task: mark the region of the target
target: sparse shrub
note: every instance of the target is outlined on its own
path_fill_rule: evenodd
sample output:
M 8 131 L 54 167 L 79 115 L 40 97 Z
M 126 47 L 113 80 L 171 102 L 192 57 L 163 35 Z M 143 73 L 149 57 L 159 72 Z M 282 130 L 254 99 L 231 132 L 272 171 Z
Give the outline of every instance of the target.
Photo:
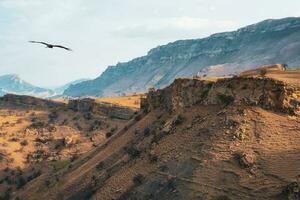
M 57 130 L 55 126 L 51 125 L 50 124 L 47 128 L 49 132 L 55 132 Z
M 217 98 L 218 98 L 221 103 L 227 106 L 233 103 L 234 101 L 234 97 L 227 95 L 222 94 L 218 94 Z
M 117 129 L 117 126 L 113 127 L 110 129 L 110 132 L 114 133 Z
M 41 121 L 34 120 L 30 126 L 28 127 L 31 128 L 36 129 L 43 128 L 47 125 L 43 122 Z
M 47 181 L 46 179 L 44 183 L 47 188 L 49 188 L 50 184 L 51 184 L 50 180 L 47 179 Z
M 248 84 L 244 84 L 242 88 L 243 90 L 248 89 Z
M 97 178 L 94 174 L 91 179 L 93 180 L 91 181 L 96 181 L 97 179 Z
M 64 148 L 66 146 L 65 141 L 65 139 L 58 139 L 54 141 L 55 147 L 53 147 L 57 150 Z
M 20 176 L 22 177 L 20 177 L 17 179 L 16 188 L 19 189 L 21 188 L 27 183 L 25 179 L 23 178 L 25 177 Z
M 80 125 L 80 124 L 76 122 L 75 125 L 79 131 L 82 131 L 83 129 Z
M 157 119 L 160 120 L 162 118 L 163 114 L 159 114 L 158 116 L 157 114 Z
M 137 174 L 137 175 L 133 177 L 133 183 L 136 185 L 140 185 L 144 182 L 145 178 L 144 175 L 140 174 Z
M 94 123 L 95 126 L 101 126 L 102 125 L 102 121 L 98 120 L 95 120 Z
M 49 138 L 43 138 L 45 137 L 40 138 L 42 137 L 37 137 L 35 140 L 36 143 L 40 143 L 45 144 L 50 141 Z
M 174 125 L 179 125 L 183 123 L 184 119 L 184 117 L 180 114 L 179 114 L 174 121 Z
M 94 117 L 93 116 L 91 112 L 86 112 L 88 113 L 84 113 L 83 117 L 85 118 L 83 119 L 90 120 Z
M 165 134 L 160 132 L 159 133 L 155 133 L 153 136 L 152 141 L 151 139 L 151 143 L 155 143 L 158 144 L 160 140 L 164 137 Z
M 140 121 L 142 119 L 142 115 L 141 114 L 137 114 L 134 118 L 135 121 Z
M 287 198 L 283 198 L 281 199 L 295 200 L 300 198 L 298 198 L 299 196 L 299 191 L 298 193 L 300 186 L 299 188 L 299 183 L 295 182 L 292 182 L 288 184 L 283 190 L 281 194 L 282 197 L 286 197 Z
M 259 75 L 262 77 L 265 77 L 267 73 L 267 70 L 266 69 L 262 69 L 259 71 Z
M 158 156 L 154 154 L 150 154 L 149 157 L 150 162 L 152 163 L 156 163 L 158 160 Z
M 62 125 L 67 125 L 68 124 L 68 120 L 66 119 L 65 118 L 61 124 Z
M 11 197 L 11 193 L 10 195 L 11 191 L 11 188 L 10 188 L 5 191 L 3 196 L 0 196 L 0 200 L 9 200 Z
M 229 200 L 231 199 L 227 196 L 224 195 L 217 197 L 216 200 Z
M 159 165 L 159 170 L 162 172 L 167 172 L 169 169 L 170 168 L 166 165 L 161 165 L 160 167 Z
M 96 128 L 94 125 L 91 125 L 88 130 L 88 132 L 91 132 L 97 129 Z
M 113 134 L 113 133 L 109 131 L 109 132 L 106 133 L 106 138 L 110 138 Z
M 73 165 L 74 164 L 69 164 L 68 169 L 72 169 Z
M 70 161 L 68 160 L 56 160 L 58 161 L 53 161 L 51 164 L 56 171 L 57 171 L 64 168 L 70 164 Z
M 96 169 L 98 170 L 102 170 L 104 167 L 104 162 L 102 161 L 100 162 L 96 165 Z
M 31 182 L 29 181 L 33 180 L 41 175 L 42 173 L 39 169 L 38 171 L 34 171 L 33 174 L 27 177 L 27 182 Z
M 227 85 L 227 89 L 228 88 L 232 89 L 233 87 L 232 83 L 228 83 Z
M 20 145 L 23 146 L 27 146 L 28 145 L 28 141 L 26 140 L 24 140 L 20 142 Z
M 55 111 L 52 112 L 48 115 L 49 121 L 53 121 L 58 118 L 58 113 Z
M 131 159 L 135 159 L 139 157 L 140 157 L 141 153 L 140 150 L 139 150 L 135 147 L 132 146 L 130 147 L 125 148 L 125 150 Z
M 168 189 L 172 190 L 176 189 L 176 179 L 177 178 L 173 177 L 169 179 L 168 178 L 167 185 Z
M 7 176 L 4 178 L 4 180 L 8 185 L 12 185 L 13 183 L 13 181 L 9 178 L 11 177 Z
M 13 137 L 8 140 L 11 142 L 18 142 L 19 140 L 19 138 Z
M 76 161 L 79 157 L 78 155 L 72 155 L 70 159 L 70 162 L 72 162 Z
M 147 126 L 146 128 L 145 126 L 144 133 L 144 134 L 146 137 L 150 135 L 151 133 L 151 129 Z
M 80 116 L 78 115 L 72 118 L 74 119 L 71 120 L 75 121 L 78 121 L 80 118 Z
M 240 167 L 244 169 L 253 167 L 254 163 L 254 161 L 248 158 L 250 157 L 247 157 L 247 154 L 240 152 L 236 152 L 234 155 L 235 159 L 237 160 L 239 165 L 240 165 Z

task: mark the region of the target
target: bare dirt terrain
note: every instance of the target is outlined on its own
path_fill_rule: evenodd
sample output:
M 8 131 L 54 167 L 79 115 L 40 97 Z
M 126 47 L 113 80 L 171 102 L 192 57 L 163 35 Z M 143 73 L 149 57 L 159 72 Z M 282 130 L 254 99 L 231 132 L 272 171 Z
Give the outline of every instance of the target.
M 80 105 L 80 103 L 70 105 L 59 103 L 23 96 L 9 95 L 0 99 L 0 188 L 1 194 L 4 199 L 8 197 L 7 195 L 16 189 L 20 189 L 26 184 L 44 173 L 49 173 L 49 171 L 56 171 L 67 166 L 86 153 L 105 141 L 120 129 L 122 129 L 128 120 L 116 118 L 105 113 L 100 110 L 96 111 L 92 109 L 93 105 L 86 104 Z M 113 107 L 110 104 L 109 109 L 114 111 L 121 108 L 117 106 Z M 135 112 L 135 107 L 132 112 Z
M 160 90 L 153 90 L 148 93 L 146 98 L 141 100 L 141 111 L 120 128 L 110 137 L 76 160 L 61 167 L 56 170 L 49 170 L 10 194 L 12 199 L 66 199 L 71 200 L 92 199 L 96 200 L 127 199 L 179 199 L 230 200 L 263 200 L 267 199 L 284 200 L 295 200 L 300 198 L 300 170 L 300 147 L 299 143 L 300 135 L 300 83 L 298 73 L 282 72 L 266 73 L 263 78 L 259 73 L 253 76 L 243 76 L 213 80 L 203 79 L 178 79 L 167 88 Z

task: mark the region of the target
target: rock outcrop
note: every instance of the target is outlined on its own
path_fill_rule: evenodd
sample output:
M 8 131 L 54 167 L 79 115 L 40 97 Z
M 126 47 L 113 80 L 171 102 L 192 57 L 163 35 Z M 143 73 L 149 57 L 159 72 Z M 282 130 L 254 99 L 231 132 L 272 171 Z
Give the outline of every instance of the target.
M 61 103 L 43 99 L 38 98 L 30 96 L 19 95 L 9 94 L 4 95 L 6 96 L 0 97 L 0 106 L 13 107 L 27 108 L 31 108 L 35 109 L 36 108 L 52 108 L 57 107 L 62 108 L 66 105 L 63 103 Z
M 41 176 L 13 194 L 14 198 L 18 197 L 22 199 L 123 199 L 205 199 L 209 200 L 226 199 L 238 200 L 299 199 L 299 169 L 300 163 L 299 156 L 300 124 L 299 117 L 286 114 L 299 114 L 299 88 L 284 82 L 268 78 L 254 78 L 236 77 L 211 81 L 196 79 L 178 79 L 167 88 L 159 90 L 151 90 L 146 98 L 142 100 L 142 107 L 145 112 L 141 112 L 121 129 L 113 134 L 106 134 L 107 140 L 67 167 L 57 171 Z M 89 106 L 83 105 L 84 109 L 90 110 Z M 45 182 L 49 183 L 45 190 Z M 95 102 L 90 100 L 95 107 Z
M 236 77 L 234 78 L 222 79 L 215 82 L 196 79 L 177 79 L 168 87 L 164 89 L 149 92 L 146 100 L 143 101 L 142 108 L 147 110 L 151 109 L 155 109 L 159 107 L 166 110 L 173 111 L 199 104 L 208 105 L 227 105 L 232 104 L 256 106 L 272 110 L 293 114 L 299 114 L 300 108 L 300 98 L 296 94 L 300 89 L 288 85 L 281 81 L 267 78 L 250 78 Z
M 132 118 L 133 117 L 136 110 L 135 110 L 131 108 L 119 106 L 114 104 L 106 103 L 100 103 L 95 101 L 95 99 L 86 98 L 84 99 L 80 99 L 70 100 L 68 104 L 68 108 L 74 110 L 74 111 L 85 112 L 101 112 L 107 116 L 108 116 L 112 118 L 123 119 L 127 120 Z

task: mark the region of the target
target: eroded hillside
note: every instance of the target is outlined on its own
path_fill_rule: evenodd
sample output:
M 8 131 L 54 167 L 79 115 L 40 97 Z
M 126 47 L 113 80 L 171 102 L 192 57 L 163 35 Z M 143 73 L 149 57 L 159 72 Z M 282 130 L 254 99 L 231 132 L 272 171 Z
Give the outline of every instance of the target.
M 300 130 L 299 107 L 300 98 L 298 85 L 291 85 L 286 82 L 267 78 L 236 77 L 214 81 L 195 79 L 179 79 L 165 89 L 150 92 L 142 102 L 142 111 L 123 128 L 102 144 L 98 146 L 81 158 L 61 170 L 49 172 L 37 178 L 26 185 L 12 196 L 22 199 L 129 199 L 274 199 L 299 199 L 299 163 L 300 149 L 299 144 Z
M 16 190 L 21 190 L 24 186 L 28 184 L 38 177 L 46 173 L 52 173 L 72 164 L 76 160 L 86 153 L 105 141 L 119 130 L 123 128 L 128 120 L 134 116 L 136 109 L 105 103 L 98 103 L 92 99 L 85 99 L 71 100 L 67 104 L 26 96 L 6 95 L 0 99 L 0 199 L 7 199 Z

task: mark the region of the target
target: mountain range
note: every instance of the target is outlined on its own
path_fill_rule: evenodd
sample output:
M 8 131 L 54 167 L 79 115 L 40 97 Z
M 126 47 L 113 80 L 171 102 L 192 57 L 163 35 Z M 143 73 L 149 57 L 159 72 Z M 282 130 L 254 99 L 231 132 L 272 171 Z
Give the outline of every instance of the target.
M 206 38 L 200 39 L 182 40 L 167 44 L 150 50 L 146 56 L 143 56 L 124 63 L 120 63 L 114 66 L 109 66 L 97 79 L 82 82 L 71 86 L 65 90 L 64 95 L 71 96 L 114 96 L 137 92 L 144 92 L 151 87 L 160 88 L 170 84 L 175 78 L 182 77 L 190 77 L 196 75 L 206 75 L 210 76 L 232 74 L 236 74 L 242 71 L 266 64 L 285 63 L 292 67 L 300 64 L 300 18 L 283 18 L 285 19 L 267 20 L 236 30 L 238 31 L 220 33 L 212 35 Z
M 7 74 L 9 75 L 4 75 L 0 76 L 0 86 L 1 90 L 0 95 L 3 95 L 7 93 L 18 94 L 23 95 L 27 95 L 39 97 L 47 97 L 55 94 L 54 93 L 52 90 L 39 87 L 33 85 L 21 79 L 18 75 L 12 74 Z
M 15 74 L 7 74 L 9 75 L 4 75 L 0 76 L 0 96 L 2 96 L 9 93 L 11 94 L 26 95 L 38 97 L 43 98 L 47 98 L 59 95 L 62 95 L 64 91 L 65 90 L 70 86 L 73 84 L 77 84 L 83 81 L 87 81 L 89 79 L 82 79 L 71 82 L 59 87 L 52 89 L 43 88 L 35 86 L 25 81 Z
M 90 80 L 91 79 L 79 79 L 74 81 L 73 81 L 59 87 L 54 88 L 53 90 L 56 94 L 60 95 L 64 93 L 64 91 L 70 87 L 72 85 L 78 84 L 82 82 Z

